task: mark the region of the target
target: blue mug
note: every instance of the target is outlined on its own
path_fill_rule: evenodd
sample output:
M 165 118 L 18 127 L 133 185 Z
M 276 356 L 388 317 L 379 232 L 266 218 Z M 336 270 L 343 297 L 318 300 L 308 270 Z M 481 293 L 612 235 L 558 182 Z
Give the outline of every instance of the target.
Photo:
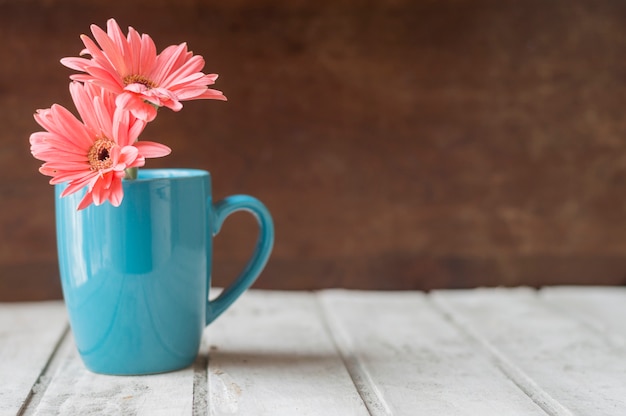
M 182 169 L 140 169 L 137 180 L 123 181 L 124 197 L 119 208 L 106 203 L 76 211 L 84 191 L 60 198 L 65 185 L 55 185 L 56 220 L 59 266 L 64 298 L 77 349 L 86 367 L 97 373 L 120 375 L 150 374 L 177 370 L 191 365 L 197 356 L 204 328 L 221 314 L 254 282 L 265 266 L 273 247 L 274 233 L 272 218 L 264 205 L 254 197 L 243 195 L 230 196 L 216 203 L 212 203 L 210 174 L 204 170 Z M 242 273 L 215 300 L 209 301 L 213 239 L 230 213 L 243 210 L 252 213 L 258 221 L 260 232 L 254 253 Z

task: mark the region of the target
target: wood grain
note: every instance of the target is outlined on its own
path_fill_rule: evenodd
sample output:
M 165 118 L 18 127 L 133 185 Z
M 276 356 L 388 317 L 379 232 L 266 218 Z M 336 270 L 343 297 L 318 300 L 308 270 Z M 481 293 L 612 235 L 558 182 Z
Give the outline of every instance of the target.
M 194 415 L 376 415 L 395 416 L 420 414 L 435 415 L 623 415 L 626 402 L 625 324 L 626 292 L 623 288 L 589 287 L 554 287 L 537 291 L 529 288 L 490 288 L 435 291 L 427 294 L 414 291 L 362 291 L 328 290 L 317 292 L 249 291 L 206 330 L 197 361 L 189 368 L 170 373 L 145 376 L 106 376 L 88 372 L 80 360 L 69 332 L 63 331 L 67 323 L 61 302 L 14 304 L 0 303 L 0 415 L 31 415 L 67 414 Z
M 303 415 L 316 415 L 322 410 L 325 415 L 370 415 L 337 351 L 319 311 L 315 293 L 292 293 L 286 298 L 283 292 L 263 291 L 251 296 L 245 296 L 221 318 L 209 326 L 205 336 L 210 344 L 208 372 L 209 415 L 290 415 L 296 413 Z M 251 312 L 256 318 L 251 320 Z M 263 397 L 272 397 L 264 401 Z
M 574 315 L 551 305 L 551 301 L 538 297 L 535 292 L 521 288 L 507 290 L 501 289 L 473 290 L 469 297 L 467 291 L 443 291 L 434 293 L 434 300 L 462 330 L 482 344 L 486 350 L 490 351 L 499 366 L 520 388 L 550 415 L 599 414 L 620 414 L 626 406 L 626 388 L 621 380 L 626 372 L 626 364 L 622 359 L 625 339 L 622 327 L 603 334 L 580 319 L 578 312 Z M 580 310 L 584 311 L 594 304 L 593 290 L 588 296 L 579 297 Z M 624 290 L 614 294 L 624 300 Z M 622 339 L 618 345 L 614 339 Z M 605 296 L 609 301 L 613 296 Z M 582 395 L 588 398 L 581 400 Z
M 143 137 L 164 142 L 174 149 L 170 157 L 149 162 L 147 166 L 194 167 L 212 171 L 216 198 L 235 193 L 250 193 L 265 201 L 275 217 L 277 237 L 274 255 L 257 287 L 307 289 L 330 287 L 389 289 L 426 289 L 483 285 L 618 284 L 626 283 L 626 205 L 625 106 L 626 4 L 609 0 L 589 1 L 420 1 L 396 0 L 391 2 L 250 0 L 217 3 L 186 0 L 177 2 L 136 0 L 80 2 L 71 0 L 0 1 L 0 163 L 2 167 L 0 226 L 0 300 L 60 297 L 55 255 L 52 192 L 28 151 L 28 135 L 38 129 L 30 114 L 55 102 L 71 106 L 67 89 L 69 71 L 59 64 L 60 57 L 76 55 L 82 49 L 78 36 L 110 17 L 152 35 L 159 47 L 184 41 L 207 60 L 207 71 L 221 74 L 217 86 L 230 98 L 228 102 L 189 102 L 179 114 L 163 110 Z M 243 265 L 254 243 L 254 225 L 243 218 L 230 220 L 215 245 L 215 281 L 222 286 Z
M 180 416 L 192 414 L 193 405 L 194 367 L 170 373 L 147 376 L 108 376 L 89 372 L 81 361 L 75 347 L 73 338 L 70 333 L 54 358 L 57 361 L 55 371 L 48 375 L 51 379 L 45 390 L 41 393 L 36 406 L 30 409 L 35 416 L 41 416 L 53 414 L 68 414 L 97 415 L 108 414 L 159 415 L 163 416 L 172 415 Z
M 37 303 L 0 304 L 0 377 L 3 381 L 0 391 L 0 416 L 12 416 L 20 413 L 29 404 L 29 400 L 37 389 L 44 389 L 45 381 L 42 377 L 52 355 L 67 333 L 68 324 L 64 305 L 59 302 L 41 302 Z
M 331 331 L 354 379 L 372 415 L 408 415 L 415 414 L 434 415 L 438 414 L 453 415 L 546 415 L 544 411 L 538 406 L 509 378 L 498 369 L 488 355 L 436 311 L 426 296 L 412 292 L 371 292 L 325 291 L 320 296 Z

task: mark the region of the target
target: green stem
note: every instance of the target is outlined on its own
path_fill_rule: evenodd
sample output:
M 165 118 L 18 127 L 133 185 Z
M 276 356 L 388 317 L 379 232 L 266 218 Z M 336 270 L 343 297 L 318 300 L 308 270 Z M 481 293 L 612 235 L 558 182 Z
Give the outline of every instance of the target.
M 125 169 L 125 174 L 124 179 L 127 179 L 132 180 L 137 179 L 138 173 L 138 168 L 136 167 L 132 167 L 134 168 L 129 168 Z

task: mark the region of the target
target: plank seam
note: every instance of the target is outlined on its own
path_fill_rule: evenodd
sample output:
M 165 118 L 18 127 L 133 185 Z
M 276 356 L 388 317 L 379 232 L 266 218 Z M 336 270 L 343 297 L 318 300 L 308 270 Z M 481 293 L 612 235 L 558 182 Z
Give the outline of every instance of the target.
M 52 380 L 49 373 L 53 370 L 53 363 L 57 357 L 61 347 L 67 338 L 71 327 L 66 323 L 65 327 L 54 346 L 48 359 L 44 365 L 39 375 L 30 390 L 24 402 L 18 411 L 16 416 L 23 416 L 36 407 L 48 388 Z
M 205 351 L 201 351 L 196 358 L 193 365 L 193 393 L 192 415 L 195 416 L 206 415 L 208 407 L 208 365 L 209 357 Z
M 551 396 L 544 390 L 528 375 L 520 368 L 514 364 L 492 344 L 483 337 L 473 328 L 471 324 L 462 318 L 461 314 L 455 313 L 454 308 L 441 298 L 435 294 L 428 294 L 427 299 L 441 315 L 464 334 L 483 348 L 499 370 L 536 404 L 550 416 L 575 416 L 572 412 Z
M 321 296 L 321 292 L 315 292 L 315 303 L 321 317 L 322 326 L 327 333 L 353 382 L 356 389 L 371 416 L 393 416 L 393 412 L 386 402 L 382 394 L 376 385 L 362 361 L 358 358 L 349 336 L 338 321 L 333 318 L 325 301 Z

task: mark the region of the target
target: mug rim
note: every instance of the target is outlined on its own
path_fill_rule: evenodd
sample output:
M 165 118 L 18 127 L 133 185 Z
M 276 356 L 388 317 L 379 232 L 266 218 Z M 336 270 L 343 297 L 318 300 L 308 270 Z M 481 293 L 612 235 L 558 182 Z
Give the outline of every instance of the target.
M 167 180 L 185 179 L 205 177 L 209 177 L 210 173 L 206 170 L 190 168 L 159 168 L 141 169 L 138 170 L 138 178 L 131 180 L 123 180 L 127 183 L 138 182 L 143 182 L 166 179 Z

